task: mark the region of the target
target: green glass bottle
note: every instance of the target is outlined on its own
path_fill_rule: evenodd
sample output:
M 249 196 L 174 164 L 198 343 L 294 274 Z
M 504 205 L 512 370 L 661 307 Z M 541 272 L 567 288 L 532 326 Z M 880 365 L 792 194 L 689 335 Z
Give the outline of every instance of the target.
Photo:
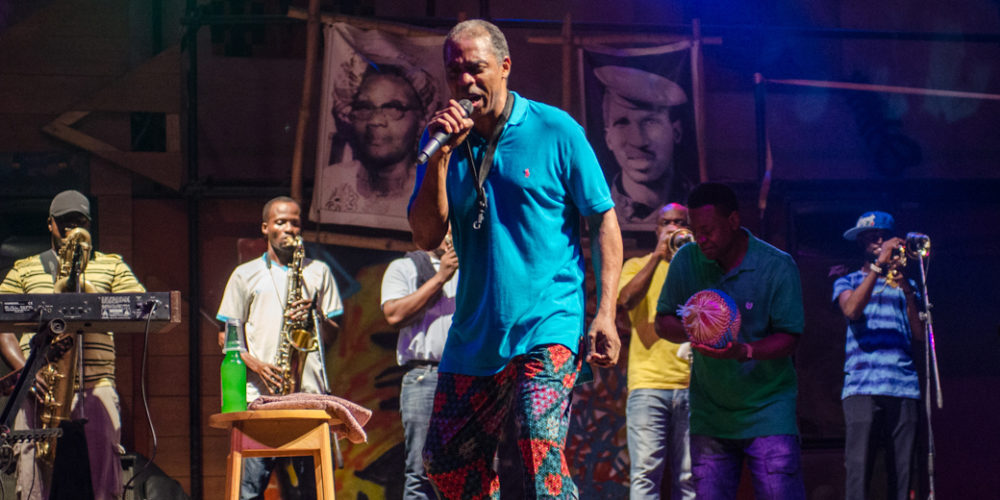
M 220 374 L 222 402 L 222 413 L 243 411 L 247 410 L 246 393 L 246 366 L 242 359 L 240 354 L 246 351 L 241 320 L 226 320 L 226 339 L 224 349 L 225 356 L 221 365 Z

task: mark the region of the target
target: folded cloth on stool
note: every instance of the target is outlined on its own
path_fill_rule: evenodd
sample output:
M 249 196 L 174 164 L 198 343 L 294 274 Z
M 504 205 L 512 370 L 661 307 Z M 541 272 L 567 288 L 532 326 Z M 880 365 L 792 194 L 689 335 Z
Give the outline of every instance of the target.
M 355 403 L 337 396 L 305 393 L 294 393 L 289 395 L 267 396 L 260 396 L 248 405 L 248 410 L 311 409 L 323 409 L 332 417 L 330 422 L 331 428 L 337 435 L 345 437 L 353 443 L 366 443 L 367 437 L 363 427 L 371 419 L 372 411 Z

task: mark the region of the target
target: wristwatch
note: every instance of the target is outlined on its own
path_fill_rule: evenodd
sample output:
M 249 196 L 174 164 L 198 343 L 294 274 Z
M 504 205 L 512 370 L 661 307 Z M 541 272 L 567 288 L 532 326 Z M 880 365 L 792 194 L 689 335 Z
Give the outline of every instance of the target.
M 741 361 L 745 362 L 753 360 L 753 348 L 751 344 L 747 343 L 745 345 L 744 343 L 745 349 L 745 357 L 746 358 Z

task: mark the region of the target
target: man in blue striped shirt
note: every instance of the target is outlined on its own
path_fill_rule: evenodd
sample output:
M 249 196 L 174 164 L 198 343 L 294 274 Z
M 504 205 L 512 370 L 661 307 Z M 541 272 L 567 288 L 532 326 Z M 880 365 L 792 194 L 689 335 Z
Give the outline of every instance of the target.
M 833 298 L 847 319 L 845 375 L 842 399 L 846 428 L 845 456 L 846 474 L 846 499 L 866 499 L 876 449 L 884 446 L 887 472 L 887 498 L 909 499 L 911 466 L 918 418 L 919 383 L 911 352 L 911 338 L 924 334 L 918 308 L 920 301 L 914 283 L 902 275 L 893 256 L 894 250 L 904 244 L 901 238 L 892 236 L 895 221 L 889 213 L 874 211 L 863 214 L 854 226 L 843 234 L 845 239 L 858 242 L 863 253 L 864 263 L 861 269 L 838 279 L 834 285 Z

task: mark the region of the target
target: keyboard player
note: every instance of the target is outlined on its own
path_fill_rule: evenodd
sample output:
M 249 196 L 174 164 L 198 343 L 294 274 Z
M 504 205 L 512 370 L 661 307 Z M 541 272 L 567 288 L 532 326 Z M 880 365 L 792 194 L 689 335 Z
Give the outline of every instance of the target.
M 115 389 L 115 348 L 111 332 L 92 332 L 83 335 L 83 392 L 74 394 L 72 408 L 72 419 L 85 417 L 88 422 L 84 425 L 94 498 L 99 500 L 120 498 L 122 494 L 121 465 L 121 425 L 118 394 Z M 0 294 L 53 293 L 60 266 L 59 253 L 67 234 L 75 228 L 89 229 L 91 221 L 89 200 L 78 191 L 68 190 L 57 194 L 51 202 L 47 225 L 51 234 L 52 248 L 40 254 L 18 260 L 0 284 Z M 121 256 L 93 251 L 86 264 L 84 278 L 93 288 L 89 291 L 109 293 L 146 292 Z M 17 489 L 20 499 L 48 499 L 52 483 L 51 469 L 35 457 L 35 445 L 30 443 L 19 446 Z M 26 334 L 18 341 L 14 333 L 0 333 L 0 354 L 13 369 L 22 368 L 28 353 L 30 334 Z M 38 415 L 41 405 L 35 397 L 24 401 L 15 421 L 15 429 L 40 428 Z

